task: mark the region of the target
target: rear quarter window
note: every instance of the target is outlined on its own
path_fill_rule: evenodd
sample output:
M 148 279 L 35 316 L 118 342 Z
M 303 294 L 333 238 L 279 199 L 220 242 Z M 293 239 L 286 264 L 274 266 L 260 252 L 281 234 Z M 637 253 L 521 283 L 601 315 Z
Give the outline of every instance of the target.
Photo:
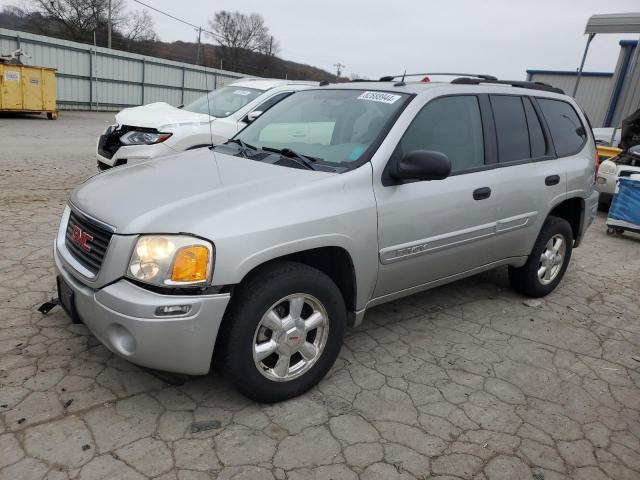
M 545 98 L 537 98 L 537 101 L 548 125 L 555 148 L 557 156 L 561 157 L 575 154 L 579 152 L 584 145 L 587 138 L 586 130 L 574 108 L 570 104 L 565 101 Z

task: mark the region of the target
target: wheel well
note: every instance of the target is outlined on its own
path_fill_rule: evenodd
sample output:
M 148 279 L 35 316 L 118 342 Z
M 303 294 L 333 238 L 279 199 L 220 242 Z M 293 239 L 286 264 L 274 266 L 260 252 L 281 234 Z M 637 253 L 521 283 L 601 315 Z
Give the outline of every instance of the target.
M 580 198 L 575 197 L 566 200 L 553 208 L 549 215 L 565 219 L 570 224 L 572 231 L 574 240 L 577 240 L 580 233 L 584 207 L 584 200 Z
M 304 264 L 320 270 L 332 279 L 339 289 L 344 299 L 346 308 L 349 315 L 351 317 L 356 308 L 356 283 L 355 272 L 352 260 L 348 252 L 344 249 L 340 247 L 323 247 L 319 248 L 302 251 L 273 259 L 265 263 L 255 267 L 245 276 L 245 278 L 256 270 L 268 264 L 284 260 L 292 261 Z

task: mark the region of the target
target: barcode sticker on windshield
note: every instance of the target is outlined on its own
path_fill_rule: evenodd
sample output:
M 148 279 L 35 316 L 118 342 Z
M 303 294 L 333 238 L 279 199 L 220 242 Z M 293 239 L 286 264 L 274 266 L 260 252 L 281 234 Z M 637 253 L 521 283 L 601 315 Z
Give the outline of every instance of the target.
M 402 96 L 384 92 L 366 91 L 356 98 L 358 99 L 379 102 L 383 103 L 392 104 L 396 102 Z
M 233 94 L 243 96 L 247 96 L 251 94 L 251 91 L 243 90 L 235 90 L 233 93 Z

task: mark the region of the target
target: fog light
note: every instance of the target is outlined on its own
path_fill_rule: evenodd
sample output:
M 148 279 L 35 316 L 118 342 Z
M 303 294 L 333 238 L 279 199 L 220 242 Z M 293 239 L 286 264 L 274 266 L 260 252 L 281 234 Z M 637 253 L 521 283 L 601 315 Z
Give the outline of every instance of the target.
M 189 313 L 191 309 L 191 305 L 171 305 L 165 306 L 157 307 L 156 312 L 155 312 L 157 316 L 170 316 L 185 315 Z
M 606 178 L 602 177 L 597 177 L 597 183 L 600 184 L 605 184 L 606 182 Z

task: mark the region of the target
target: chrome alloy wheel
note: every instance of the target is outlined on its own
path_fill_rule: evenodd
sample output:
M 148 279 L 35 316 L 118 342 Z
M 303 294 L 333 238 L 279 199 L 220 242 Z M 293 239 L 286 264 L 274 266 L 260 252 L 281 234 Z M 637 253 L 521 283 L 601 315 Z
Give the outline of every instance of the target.
M 308 294 L 296 293 L 283 298 L 272 305 L 262 317 L 255 331 L 253 342 L 253 356 L 255 365 L 262 375 L 273 381 L 283 382 L 292 380 L 306 373 L 316 362 L 321 356 L 327 341 L 329 330 L 328 316 L 326 310 L 320 301 Z
M 560 234 L 556 234 L 548 241 L 540 257 L 538 272 L 538 278 L 542 285 L 547 285 L 554 281 L 562 268 L 566 251 L 566 242 L 564 236 Z

